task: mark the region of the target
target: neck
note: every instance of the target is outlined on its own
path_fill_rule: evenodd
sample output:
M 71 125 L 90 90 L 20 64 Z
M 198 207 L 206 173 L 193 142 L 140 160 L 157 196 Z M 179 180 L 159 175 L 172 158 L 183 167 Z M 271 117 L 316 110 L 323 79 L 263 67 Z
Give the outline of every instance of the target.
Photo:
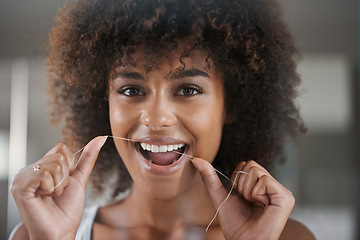
M 198 172 L 190 188 L 178 196 L 168 199 L 156 199 L 141 187 L 134 184 L 131 194 L 127 200 L 128 203 L 133 206 L 132 215 L 137 218 L 140 216 L 143 224 L 162 230 L 168 231 L 175 228 L 193 226 L 200 226 L 205 228 L 215 214 L 215 209 L 209 194 Z M 216 221 L 214 225 L 219 224 Z

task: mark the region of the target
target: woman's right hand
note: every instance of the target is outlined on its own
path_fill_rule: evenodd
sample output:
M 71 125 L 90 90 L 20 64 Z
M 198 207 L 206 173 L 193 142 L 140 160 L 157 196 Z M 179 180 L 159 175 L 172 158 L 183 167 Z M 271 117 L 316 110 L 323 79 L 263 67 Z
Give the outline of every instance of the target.
M 74 155 L 71 151 L 65 144 L 61 143 L 56 146 L 52 149 L 41 159 L 35 163 L 22 169 L 14 177 L 11 187 L 11 191 L 21 216 L 28 235 L 31 239 L 74 239 L 83 214 L 85 199 L 85 191 L 88 180 L 100 150 L 108 137 L 101 136 L 93 139 L 86 145 L 79 159 L 79 163 L 75 169 L 74 163 L 70 165 L 73 159 Z M 19 230 L 19 234 L 14 234 L 14 239 L 22 235 Z M 53 189 L 58 183 L 59 186 Z

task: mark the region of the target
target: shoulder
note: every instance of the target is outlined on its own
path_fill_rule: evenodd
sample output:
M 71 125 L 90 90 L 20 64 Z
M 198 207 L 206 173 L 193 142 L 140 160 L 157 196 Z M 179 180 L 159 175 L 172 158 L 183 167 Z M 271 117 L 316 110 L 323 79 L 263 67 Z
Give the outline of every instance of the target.
M 295 220 L 291 219 L 289 219 L 286 224 L 283 231 L 281 237 L 280 235 L 280 240 L 289 240 L 287 239 L 296 240 L 315 240 L 315 236 L 311 233 L 309 229 L 299 222 Z
M 23 223 L 19 223 L 13 230 L 10 235 L 9 238 L 9 240 L 14 240 L 19 239 L 23 240 L 26 239 L 30 239 L 28 232 L 24 224 Z

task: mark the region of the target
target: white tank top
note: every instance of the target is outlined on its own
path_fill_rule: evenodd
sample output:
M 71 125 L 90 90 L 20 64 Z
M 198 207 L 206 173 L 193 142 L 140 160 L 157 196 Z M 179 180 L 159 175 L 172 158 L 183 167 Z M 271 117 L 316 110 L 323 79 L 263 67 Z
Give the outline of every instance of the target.
M 94 205 L 86 208 L 84 210 L 83 216 L 77 232 L 75 240 L 91 240 L 91 237 L 94 220 L 97 214 L 99 207 L 98 205 Z

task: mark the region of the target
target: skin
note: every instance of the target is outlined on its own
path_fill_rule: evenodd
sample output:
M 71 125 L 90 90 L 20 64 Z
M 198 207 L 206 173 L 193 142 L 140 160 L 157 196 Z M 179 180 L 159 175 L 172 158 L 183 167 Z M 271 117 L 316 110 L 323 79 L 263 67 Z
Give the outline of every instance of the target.
M 173 52 L 170 58 L 162 59 L 157 68 L 147 73 L 144 67 L 144 55 L 141 48 L 132 56 L 136 66 L 127 65 L 115 68 L 109 79 L 109 97 L 110 121 L 113 135 L 151 143 L 164 144 L 175 141 L 187 144 L 186 153 L 197 158 L 181 157 L 181 167 L 173 171 L 163 173 L 149 171 L 135 143 L 121 140 L 115 140 L 116 147 L 134 181 L 130 196 L 121 202 L 100 208 L 93 226 L 93 239 L 186 239 L 190 232 L 200 232 L 205 239 L 314 239 L 307 229 L 298 223 L 287 219 L 295 203 L 294 195 L 279 183 L 262 167 L 254 161 L 240 162 L 234 171 L 244 171 L 248 174 L 233 175 L 232 180 L 236 182 L 235 189 L 239 194 L 231 196 L 223 206 L 208 232 L 203 231 L 228 193 L 219 180 L 211 163 L 215 157 L 220 145 L 222 128 L 226 121 L 222 76 L 213 65 L 209 69 L 205 53 L 195 50 L 182 60 L 185 64 L 185 69 L 179 60 L 182 49 Z M 59 144 L 42 159 L 35 163 L 40 165 L 40 171 L 34 172 L 31 166 L 26 167 L 15 176 L 11 189 L 24 223 L 14 234 L 14 239 L 73 239 L 80 222 L 84 205 L 86 184 L 98 154 L 106 138 L 98 137 L 89 142 L 81 155 L 77 169 L 71 167 L 68 175 L 66 170 L 72 159 L 73 154 L 65 144 Z M 53 191 L 49 190 L 62 180 L 65 173 L 65 181 Z
M 96 160 L 101 147 L 106 139 L 103 137 L 97 137 L 88 143 L 79 159 L 79 163 L 76 169 L 70 166 L 70 174 L 66 174 L 66 171 L 71 162 L 73 155 L 68 146 L 62 143 L 59 144 L 52 149 L 41 159 L 35 163 L 21 170 L 14 178 L 11 187 L 11 192 L 15 200 L 24 223 L 19 228 L 12 239 L 74 239 L 77 228 L 80 223 L 84 205 L 85 197 L 85 190 L 91 170 Z M 50 190 L 59 183 L 65 174 L 65 178 L 60 186 L 51 192 Z M 32 167 L 38 165 L 40 166 L 40 170 L 35 172 Z

